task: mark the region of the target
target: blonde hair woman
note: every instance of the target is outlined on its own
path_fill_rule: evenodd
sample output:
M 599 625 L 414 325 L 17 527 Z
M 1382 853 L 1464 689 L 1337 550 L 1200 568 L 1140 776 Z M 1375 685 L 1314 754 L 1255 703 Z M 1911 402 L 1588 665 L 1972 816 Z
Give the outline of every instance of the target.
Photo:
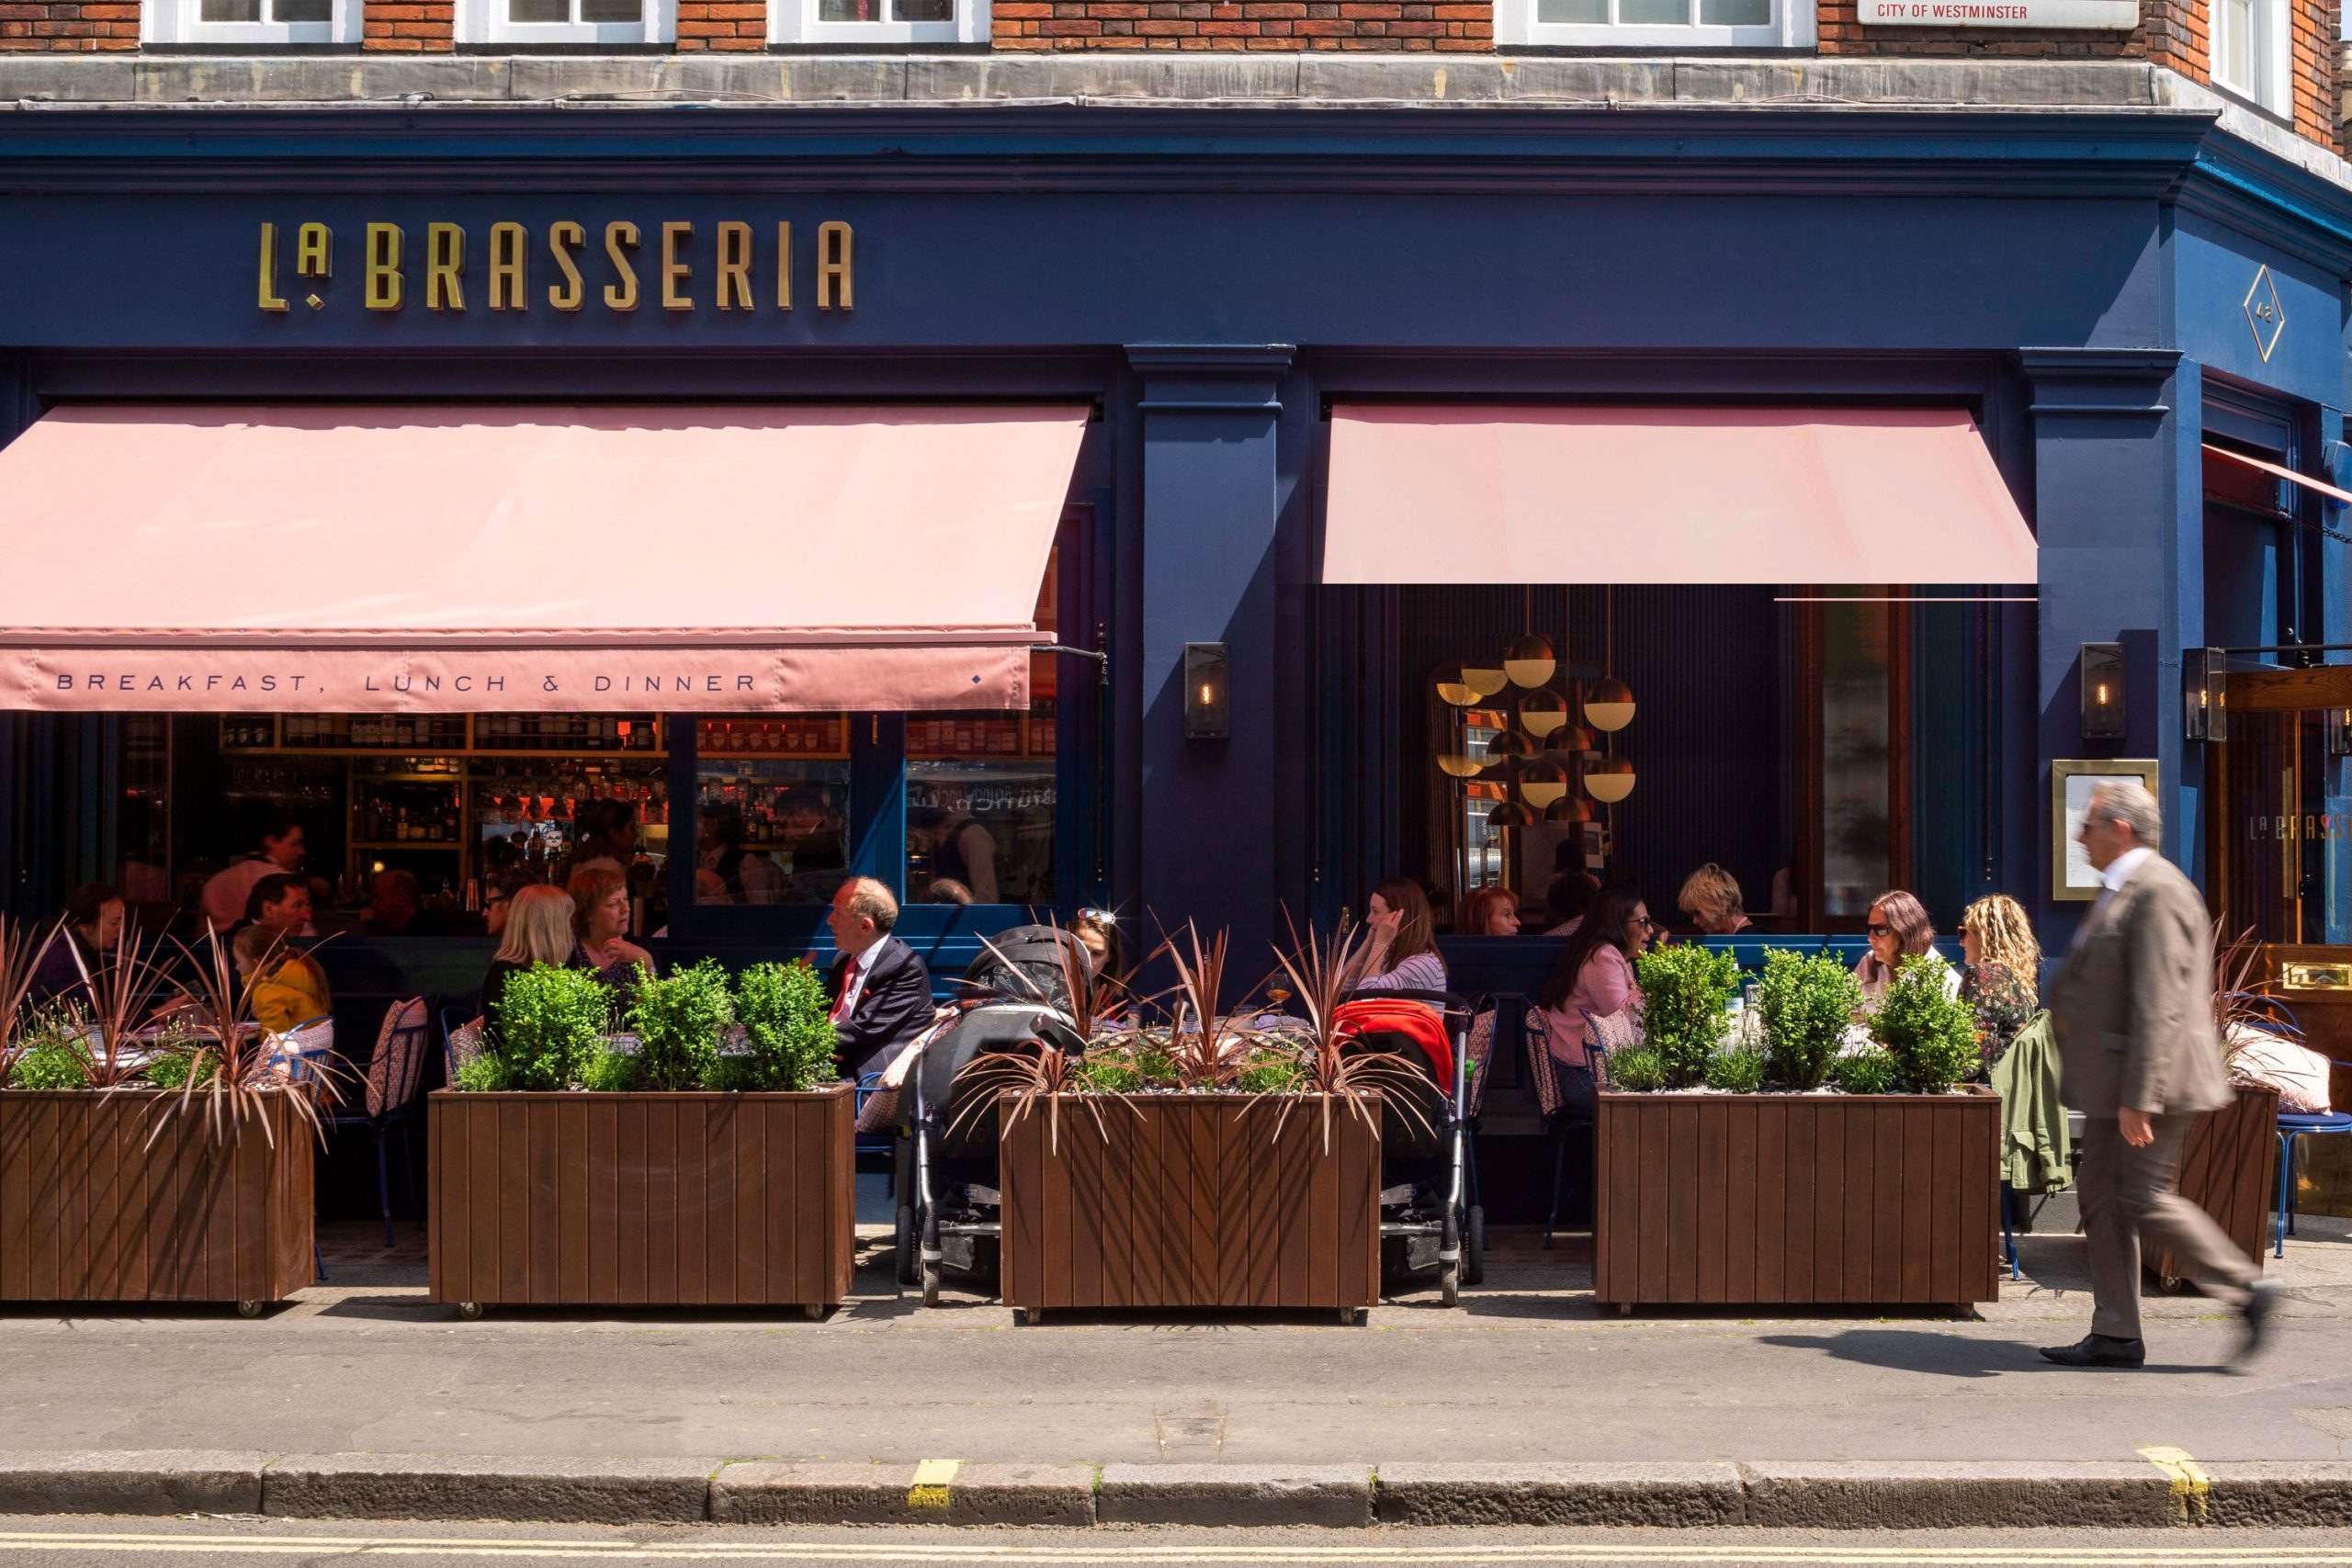
M 545 885 L 526 886 L 510 899 L 500 946 L 484 976 L 480 998 L 485 1035 L 496 1033 L 506 982 L 510 976 L 538 964 L 565 965 L 571 962 L 576 943 L 574 899 L 562 889 Z
M 1744 897 L 1736 878 L 1712 861 L 1694 871 L 1681 886 L 1678 899 L 1678 908 L 1691 917 L 1699 932 L 1708 935 L 1730 935 L 1750 928 L 1751 922 L 1744 910 Z
M 2038 972 L 2042 954 L 2023 908 L 2006 895 L 1992 895 L 1974 901 L 1963 913 L 1961 928 L 1965 966 L 1972 972 L 1987 964 L 1997 964 L 2008 970 L 2021 985 L 2029 1000 L 2038 997 Z

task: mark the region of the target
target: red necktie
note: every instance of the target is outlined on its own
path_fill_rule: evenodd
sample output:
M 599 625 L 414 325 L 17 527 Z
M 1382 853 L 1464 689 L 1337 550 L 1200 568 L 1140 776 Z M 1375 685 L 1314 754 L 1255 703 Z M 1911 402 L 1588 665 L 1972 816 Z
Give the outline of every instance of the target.
M 829 1015 L 830 1021 L 837 1023 L 849 1013 L 854 987 L 858 977 L 860 966 L 859 961 L 854 959 L 844 967 L 840 993 Z

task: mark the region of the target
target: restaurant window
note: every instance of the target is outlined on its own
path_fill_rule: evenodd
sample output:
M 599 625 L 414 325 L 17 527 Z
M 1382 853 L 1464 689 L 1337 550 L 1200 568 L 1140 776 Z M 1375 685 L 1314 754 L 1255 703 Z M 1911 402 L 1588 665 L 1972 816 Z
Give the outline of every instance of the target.
M 696 723 L 695 784 L 696 829 L 695 903 L 700 906 L 821 905 L 829 902 L 848 876 L 851 805 L 847 714 L 789 714 Z
M 770 41 L 780 44 L 820 45 L 829 43 L 867 45 L 960 43 L 985 44 L 989 37 L 989 7 L 986 0 L 769 0 Z
M 675 39 L 676 0 L 458 0 L 456 19 L 458 42 L 474 44 L 577 44 L 611 45 L 667 42 Z
M 1819 613 L 1819 751 L 1820 917 L 1832 930 L 1861 920 L 1877 894 L 1903 881 L 1893 870 L 1899 859 L 1895 831 L 1898 803 L 1907 792 L 1898 790 L 1894 712 L 1898 679 L 1898 650 L 1906 646 L 1897 605 L 1859 591 L 1833 592 Z
M 2291 113 L 2290 24 L 2286 0 L 2215 0 L 2212 17 L 2212 71 L 2215 83 L 2281 117 Z
M 141 10 L 141 39 L 153 44 L 211 44 L 243 46 L 353 44 L 360 40 L 362 29 L 362 0 L 147 0 Z
M 1815 7 L 1792 0 L 1498 0 L 1495 14 L 1497 46 L 1570 47 L 1593 49 L 1810 48 L 1815 40 Z

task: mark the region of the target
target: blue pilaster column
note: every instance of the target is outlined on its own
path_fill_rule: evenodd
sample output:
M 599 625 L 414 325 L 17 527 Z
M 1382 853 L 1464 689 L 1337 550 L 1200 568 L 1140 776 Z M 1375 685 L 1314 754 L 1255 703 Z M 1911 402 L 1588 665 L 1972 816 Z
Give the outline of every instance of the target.
M 1230 990 L 1252 983 L 1272 964 L 1270 942 L 1280 927 L 1275 831 L 1277 779 L 1276 561 L 1278 388 L 1295 353 L 1288 345 L 1131 345 L 1126 352 L 1140 378 L 1143 439 L 1142 627 L 1140 671 L 1140 913 L 1146 946 L 1190 918 L 1207 933 L 1229 925 L 1233 938 Z M 1222 741 L 1185 739 L 1183 650 L 1186 642 L 1224 642 L 1230 648 L 1231 737 Z
M 2086 905 L 2052 901 L 2051 783 L 2049 761 L 2072 756 L 2154 757 L 2158 759 L 2167 856 L 2194 868 L 2195 822 L 2184 792 L 2180 679 L 2184 629 L 2193 637 L 2201 628 L 2195 468 L 2183 463 L 2183 441 L 2194 449 L 2195 421 L 2179 418 L 2179 391 L 2195 400 L 2194 374 L 2175 351 L 2146 349 L 2030 349 L 2019 355 L 2029 383 L 2034 460 L 2033 512 L 2040 549 L 2038 682 L 2040 761 L 2037 798 L 2016 806 L 2031 814 L 2041 845 L 2035 888 L 2009 890 L 2039 913 L 2045 951 L 2062 951 Z M 2085 641 L 2122 641 L 2133 661 L 2127 695 L 2127 737 L 2121 743 L 2086 744 L 2082 739 L 2078 657 Z

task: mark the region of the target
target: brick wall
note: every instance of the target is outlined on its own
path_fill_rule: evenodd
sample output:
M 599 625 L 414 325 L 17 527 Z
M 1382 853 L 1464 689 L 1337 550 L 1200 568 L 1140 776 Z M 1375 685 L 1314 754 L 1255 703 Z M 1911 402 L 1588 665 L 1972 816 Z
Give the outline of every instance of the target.
M 766 48 L 767 9 L 764 0 L 678 0 L 677 47 L 680 51 L 755 51 Z
M 140 41 L 139 0 L 0 0 L 0 51 L 86 51 L 137 49 Z
M 368 51 L 409 52 L 450 51 L 455 45 L 455 0 L 363 0 L 364 49 Z
M 1000 51 L 1170 50 L 1183 51 L 1271 51 L 1313 50 L 1467 52 L 1491 52 L 1493 46 L 1491 0 L 993 0 L 991 45 Z

